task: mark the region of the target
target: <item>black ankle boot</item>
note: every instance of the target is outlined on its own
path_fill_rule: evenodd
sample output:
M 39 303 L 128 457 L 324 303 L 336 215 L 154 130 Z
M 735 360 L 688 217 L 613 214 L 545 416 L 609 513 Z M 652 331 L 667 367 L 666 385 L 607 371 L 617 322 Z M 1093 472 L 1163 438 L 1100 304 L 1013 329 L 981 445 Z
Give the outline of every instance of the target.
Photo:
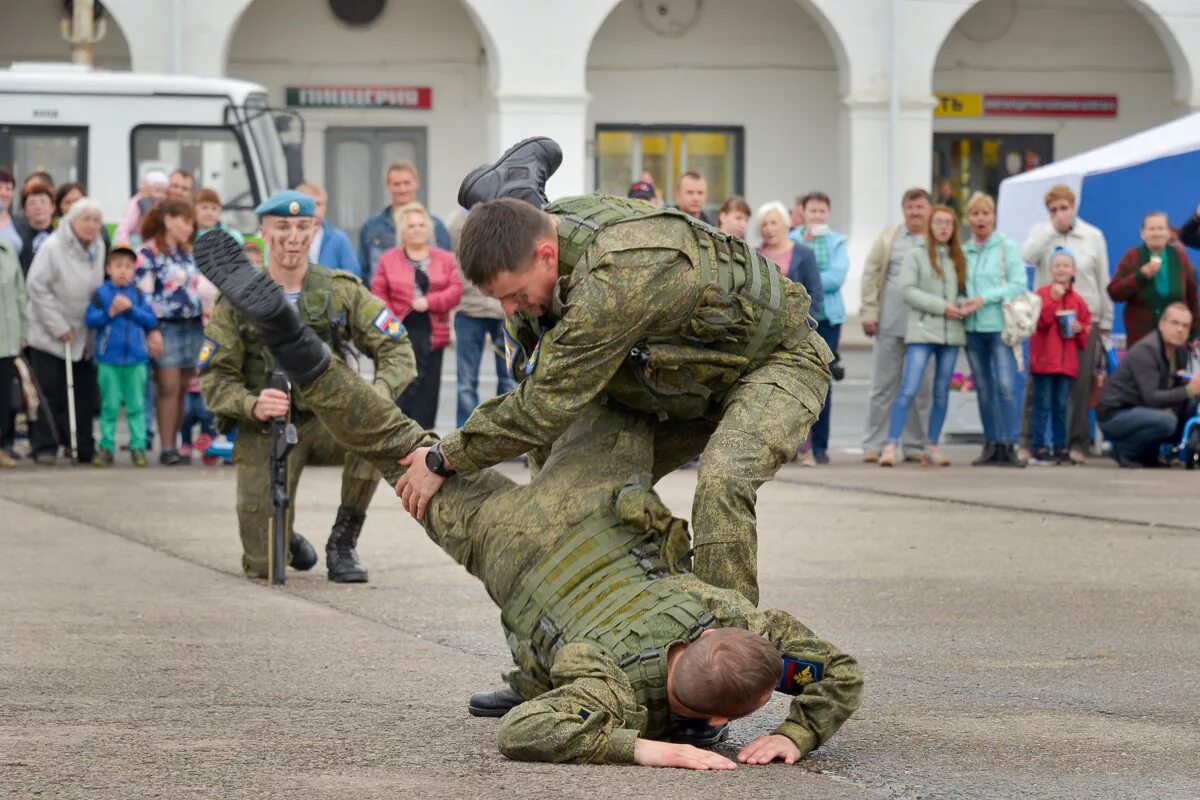
M 341 583 L 365 583 L 368 579 L 367 570 L 358 559 L 355 547 L 365 520 L 365 512 L 360 512 L 342 504 L 339 508 L 326 548 L 326 559 L 329 580 Z
M 295 384 L 304 385 L 312 382 L 324 372 L 330 361 L 329 350 L 316 334 L 302 321 L 294 307 L 289 303 L 282 289 L 270 276 L 266 270 L 257 268 L 249 261 L 240 245 L 226 231 L 214 230 L 197 240 L 195 251 L 196 266 L 220 291 L 223 297 L 242 313 L 246 320 L 253 323 L 262 340 L 275 357 L 277 364 Z
M 478 717 L 502 717 L 510 710 L 523 702 L 523 697 L 507 685 L 495 690 L 477 692 L 471 695 L 468 705 L 468 711 L 470 715 Z
M 480 166 L 468 174 L 460 186 L 458 197 L 459 204 L 468 210 L 476 204 L 504 197 L 508 197 L 526 201 L 539 208 L 548 203 L 545 192 L 545 183 L 561 164 L 562 152 L 558 144 L 548 137 L 532 137 L 513 146 L 493 164 Z
M 997 451 L 998 447 L 997 443 L 991 442 L 987 442 L 984 446 L 981 455 L 971 462 L 972 466 L 978 466 L 991 465 L 996 463 Z
M 312 569 L 318 561 L 317 553 L 309 541 L 298 533 L 293 530 L 290 549 L 291 559 L 291 567 L 298 571 L 307 571 Z

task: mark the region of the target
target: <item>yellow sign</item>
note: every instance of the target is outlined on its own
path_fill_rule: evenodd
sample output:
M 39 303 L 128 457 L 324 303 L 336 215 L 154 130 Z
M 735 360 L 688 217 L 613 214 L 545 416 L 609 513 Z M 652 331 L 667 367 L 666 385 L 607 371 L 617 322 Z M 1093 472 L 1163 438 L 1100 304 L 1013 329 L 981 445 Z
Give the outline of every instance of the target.
M 936 95 L 937 103 L 934 113 L 934 117 L 978 117 L 983 115 L 983 99 L 980 93 L 940 93 Z

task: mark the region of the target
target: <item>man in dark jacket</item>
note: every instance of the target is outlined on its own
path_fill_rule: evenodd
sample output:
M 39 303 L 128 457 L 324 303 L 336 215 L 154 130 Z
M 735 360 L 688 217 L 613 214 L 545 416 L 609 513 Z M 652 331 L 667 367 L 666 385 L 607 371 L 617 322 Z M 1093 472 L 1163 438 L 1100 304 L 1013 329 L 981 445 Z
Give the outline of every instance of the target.
M 1191 311 L 1183 303 L 1173 303 L 1164 310 L 1156 332 L 1144 337 L 1127 352 L 1102 392 L 1097 409 L 1101 430 L 1113 444 L 1114 456 L 1121 467 L 1157 466 L 1159 445 L 1178 436 L 1182 425 L 1200 393 L 1200 375 L 1187 375 L 1188 350 L 1187 345 L 1192 319 Z

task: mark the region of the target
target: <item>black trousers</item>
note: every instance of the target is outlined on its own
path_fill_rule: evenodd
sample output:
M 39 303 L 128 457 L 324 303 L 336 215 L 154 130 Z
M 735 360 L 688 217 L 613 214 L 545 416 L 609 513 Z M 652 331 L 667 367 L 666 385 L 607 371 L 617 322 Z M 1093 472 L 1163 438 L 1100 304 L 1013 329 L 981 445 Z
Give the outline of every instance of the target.
M 48 408 L 39 409 L 38 420 L 30 428 L 30 440 L 33 454 L 56 453 L 59 444 L 71 448 L 67 394 L 66 362 L 61 358 L 30 347 L 27 352 L 31 369 L 39 385 Z M 77 440 L 74 449 L 79 462 L 90 462 L 94 454 L 93 417 L 98 404 L 97 369 L 94 361 L 85 359 L 73 363 L 74 398 L 76 414 Z M 49 418 L 53 417 L 53 428 Z
M 427 430 L 434 428 L 438 406 L 443 356 L 443 350 L 433 350 L 431 344 L 431 332 L 420 330 L 409 330 L 409 336 L 413 347 L 417 370 L 417 378 L 404 390 L 396 402 L 403 413 Z
M 16 381 L 17 374 L 15 366 L 15 357 L 0 357 L 0 449 L 8 450 L 13 447 L 15 435 L 15 417 L 22 404 L 19 398 L 20 389 Z

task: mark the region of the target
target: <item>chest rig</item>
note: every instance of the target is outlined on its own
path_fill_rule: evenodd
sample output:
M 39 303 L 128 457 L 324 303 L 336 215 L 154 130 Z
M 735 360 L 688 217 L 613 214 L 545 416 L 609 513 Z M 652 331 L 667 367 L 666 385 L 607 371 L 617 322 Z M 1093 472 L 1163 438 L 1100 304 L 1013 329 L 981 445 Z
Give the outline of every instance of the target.
M 296 306 L 301 317 L 331 349 L 336 354 L 341 353 L 348 336 L 346 313 L 334 291 L 332 271 L 318 265 L 310 264 Z M 245 323 L 240 313 L 235 311 L 238 334 L 243 341 L 244 353 L 242 372 L 246 388 L 254 394 L 268 387 L 275 367 L 274 357 L 259 338 L 254 327 Z M 298 411 L 304 410 L 300 397 L 293 397 L 292 401 Z
M 576 279 L 590 269 L 585 255 L 601 233 L 615 226 L 633 221 L 665 217 L 684 221 L 695 241 L 700 295 L 693 312 L 678 330 L 646 339 L 635 346 L 606 388 L 606 397 L 628 407 L 671 419 L 693 419 L 709 414 L 741 376 L 761 365 L 780 343 L 785 332 L 784 300 L 796 295 L 796 286 L 784 280 L 775 264 L 753 250 L 749 245 L 677 210 L 658 208 L 640 201 L 596 195 L 563 199 L 544 209 L 557 217 L 560 273 Z M 534 373 L 540 342 L 549 326 L 531 316 L 520 312 L 506 319 L 506 348 L 511 374 L 519 381 Z M 807 322 L 807 294 L 800 290 L 805 303 L 798 318 Z
M 611 509 L 592 515 L 566 536 L 521 578 L 502 610 L 501 619 L 513 657 L 524 679 L 546 691 L 551 685 L 550 670 L 558 651 L 568 643 L 590 643 L 609 653 L 627 675 L 639 702 L 648 712 L 647 737 L 664 738 L 669 730 L 670 714 L 667 699 L 667 654 L 671 645 L 693 641 L 715 621 L 696 596 L 680 589 L 674 582 L 661 580 L 674 569 L 666 560 L 664 534 L 656 531 L 638 532 Z

